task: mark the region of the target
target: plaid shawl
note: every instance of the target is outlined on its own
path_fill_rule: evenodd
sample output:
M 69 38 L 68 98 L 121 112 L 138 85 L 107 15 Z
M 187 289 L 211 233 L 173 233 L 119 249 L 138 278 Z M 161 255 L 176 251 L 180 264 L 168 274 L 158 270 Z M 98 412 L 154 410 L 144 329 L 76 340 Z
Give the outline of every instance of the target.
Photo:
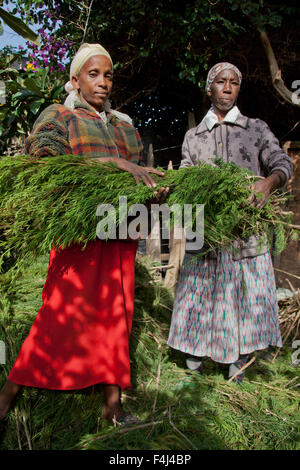
M 54 104 L 46 108 L 40 115 L 35 123 L 31 135 L 25 140 L 25 148 L 27 153 L 39 157 L 54 155 L 74 154 L 89 157 L 107 157 L 112 156 L 124 158 L 134 163 L 138 163 L 141 157 L 142 146 L 141 139 L 136 129 L 129 123 L 121 120 L 108 112 L 106 125 L 101 119 L 88 105 L 79 101 L 75 103 L 75 109 L 73 110 L 60 104 Z

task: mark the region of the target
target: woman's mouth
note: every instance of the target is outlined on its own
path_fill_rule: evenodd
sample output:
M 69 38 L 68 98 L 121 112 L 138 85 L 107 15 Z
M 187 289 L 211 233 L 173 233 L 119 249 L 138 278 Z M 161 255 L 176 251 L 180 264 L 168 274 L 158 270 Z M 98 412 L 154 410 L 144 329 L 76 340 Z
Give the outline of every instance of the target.
M 98 96 L 103 97 L 107 97 L 108 95 L 108 93 L 106 92 L 95 92 L 95 95 Z

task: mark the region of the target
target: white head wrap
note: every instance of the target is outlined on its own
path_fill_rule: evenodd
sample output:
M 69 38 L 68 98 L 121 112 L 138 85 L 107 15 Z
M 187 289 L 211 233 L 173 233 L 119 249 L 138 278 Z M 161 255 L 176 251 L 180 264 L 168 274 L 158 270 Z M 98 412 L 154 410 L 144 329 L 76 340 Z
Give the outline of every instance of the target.
M 223 70 L 232 70 L 236 73 L 237 77 L 238 75 L 239 85 L 241 85 L 242 79 L 242 75 L 240 71 L 237 67 L 230 63 L 225 62 L 221 62 L 214 65 L 209 71 L 207 76 L 206 87 L 206 92 L 210 91 L 211 87 L 212 84 L 218 74 Z
M 107 50 L 99 44 L 93 44 L 83 43 L 75 55 L 72 61 L 70 68 L 70 79 L 65 85 L 65 89 L 68 93 L 68 96 L 65 101 L 64 105 L 74 110 L 74 104 L 76 100 L 80 99 L 78 92 L 73 86 L 72 81 L 72 77 L 78 75 L 84 64 L 92 57 L 96 55 L 103 55 L 107 57 L 111 62 L 113 67 L 113 63 L 111 57 Z M 132 119 L 126 114 L 117 111 L 112 109 L 109 101 L 107 100 L 104 106 L 104 110 L 113 114 L 120 119 L 128 122 L 132 125 Z

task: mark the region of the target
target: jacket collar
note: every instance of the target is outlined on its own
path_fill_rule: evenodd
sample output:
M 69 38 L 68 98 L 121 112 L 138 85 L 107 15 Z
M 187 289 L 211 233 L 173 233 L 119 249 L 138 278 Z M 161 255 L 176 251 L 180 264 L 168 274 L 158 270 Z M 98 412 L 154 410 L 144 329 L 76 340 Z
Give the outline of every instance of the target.
M 217 117 L 211 108 L 207 113 L 199 124 L 196 129 L 196 134 L 198 134 L 209 131 L 209 132 L 217 125 L 221 125 L 218 121 Z M 221 123 L 228 123 L 239 126 L 245 128 L 247 127 L 248 118 L 242 115 L 239 110 L 237 106 L 234 106 L 227 114 Z
M 101 119 L 99 114 L 92 108 L 87 104 L 82 102 L 81 100 L 75 100 L 74 105 L 74 110 L 79 109 L 83 109 L 90 115 L 98 118 Z M 107 122 L 110 122 L 115 116 L 112 114 L 108 112 L 109 113 L 106 113 L 107 118 Z

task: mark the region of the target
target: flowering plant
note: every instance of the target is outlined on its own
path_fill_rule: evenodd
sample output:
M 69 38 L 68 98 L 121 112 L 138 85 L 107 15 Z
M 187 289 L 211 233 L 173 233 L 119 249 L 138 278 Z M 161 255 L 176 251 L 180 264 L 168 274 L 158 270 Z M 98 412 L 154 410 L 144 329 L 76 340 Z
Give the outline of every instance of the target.
M 27 42 L 27 46 L 30 52 L 29 57 L 31 60 L 34 67 L 38 65 L 42 67 L 49 67 L 49 71 L 52 72 L 60 71 L 61 72 L 65 71 L 65 61 L 68 54 L 69 49 L 73 42 L 69 39 L 63 38 L 56 38 L 55 36 L 49 35 L 42 27 L 39 30 L 41 44 L 38 46 L 33 43 Z
M 28 61 L 19 69 L 9 66 L 0 71 L 0 79 L 5 85 L 5 102 L 0 109 L 0 153 L 4 154 L 14 138 L 19 138 L 24 139 L 29 133 L 39 113 L 48 106 L 55 103 L 60 103 L 64 98 L 64 88 L 63 83 L 66 81 L 61 73 L 50 73 L 49 67 L 41 68 L 32 62 Z M 17 57 L 13 56 L 14 60 Z
M 12 12 L 14 15 L 18 14 L 25 20 L 32 24 L 37 24 L 41 25 L 37 32 L 38 41 L 35 41 L 27 36 L 23 36 L 29 39 L 26 43 L 26 53 L 29 53 L 29 63 L 27 62 L 26 70 L 33 70 L 39 67 L 49 67 L 49 72 L 61 71 L 65 71 L 65 64 L 71 45 L 75 42 L 70 39 L 70 34 L 59 37 L 58 29 L 61 22 L 56 16 L 59 11 L 60 7 L 59 3 L 54 2 L 51 6 L 52 10 L 43 3 L 36 2 L 21 2 L 17 0 L 16 5 Z M 19 45 L 19 50 L 24 53 L 24 47 Z M 29 65 L 31 63 L 33 67 Z

